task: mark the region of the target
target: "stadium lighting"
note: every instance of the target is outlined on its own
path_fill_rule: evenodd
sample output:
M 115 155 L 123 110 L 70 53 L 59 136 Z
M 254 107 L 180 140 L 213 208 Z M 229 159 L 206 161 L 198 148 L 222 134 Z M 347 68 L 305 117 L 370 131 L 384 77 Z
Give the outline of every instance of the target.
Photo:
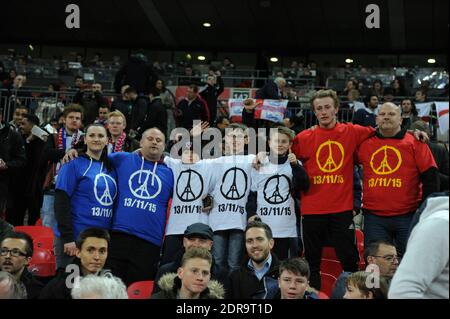
M 211 27 L 211 23 L 207 22 L 204 22 L 203 25 L 203 27 L 207 28 Z
M 278 58 L 276 57 L 272 57 L 271 56 L 270 61 L 274 63 L 278 62 Z
M 207 60 L 206 59 L 206 57 L 201 55 L 196 58 L 201 61 Z
M 34 51 L 34 48 L 31 44 L 28 46 L 31 51 Z
M 426 61 L 430 64 L 432 64 L 436 63 L 436 60 L 432 58 L 430 58 Z
M 345 63 L 348 63 L 349 64 L 354 62 L 353 59 L 349 58 L 348 57 L 345 61 Z
M 191 54 L 187 53 L 189 54 L 186 54 L 186 59 L 191 60 L 192 58 Z

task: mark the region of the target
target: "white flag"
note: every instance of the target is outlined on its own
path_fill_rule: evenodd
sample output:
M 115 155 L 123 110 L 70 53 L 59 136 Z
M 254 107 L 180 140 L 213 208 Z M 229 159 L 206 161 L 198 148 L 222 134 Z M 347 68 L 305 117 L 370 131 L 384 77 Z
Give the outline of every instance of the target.
M 429 116 L 431 111 L 431 107 L 433 103 L 434 102 L 429 102 L 431 103 L 416 103 L 416 107 L 418 114 L 419 117 L 427 117 Z
M 449 103 L 448 101 L 446 102 L 435 102 L 437 114 L 438 115 L 439 127 L 441 134 L 446 134 L 449 128 Z

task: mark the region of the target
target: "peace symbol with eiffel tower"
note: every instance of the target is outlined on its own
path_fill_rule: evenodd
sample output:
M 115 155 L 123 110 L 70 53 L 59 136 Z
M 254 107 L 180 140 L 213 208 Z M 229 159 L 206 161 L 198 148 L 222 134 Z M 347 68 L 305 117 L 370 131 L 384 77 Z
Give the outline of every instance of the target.
M 179 199 L 184 202 L 191 202 L 196 200 L 200 198 L 203 192 L 204 184 L 202 176 L 197 172 L 191 169 L 183 171 L 180 173 L 176 183 L 176 192 Z
M 395 148 L 391 146 L 385 145 L 376 150 L 371 156 L 370 165 L 375 174 L 382 175 L 392 174 L 400 168 L 402 161 L 402 157 L 400 151 Z
M 264 186 L 263 194 L 266 201 L 270 204 L 281 204 L 287 201 L 289 198 L 291 186 L 291 181 L 287 176 L 283 174 L 284 175 L 275 175 L 269 178 L 266 182 Z M 288 190 L 285 194 L 280 194 L 280 189 Z
M 343 166 L 344 158 L 344 149 L 341 143 L 332 140 L 328 140 L 320 145 L 316 152 L 316 161 L 319 168 L 323 172 L 328 173 L 332 173 L 336 171 Z M 326 160 L 323 162 L 323 157 L 321 158 L 322 154 L 326 156 Z
M 245 196 L 247 189 L 248 183 L 248 179 L 247 175 L 244 170 L 236 167 L 228 169 L 225 173 L 223 177 L 221 186 L 220 190 L 224 198 L 231 200 L 237 200 L 241 199 Z M 238 176 L 241 177 L 238 180 Z

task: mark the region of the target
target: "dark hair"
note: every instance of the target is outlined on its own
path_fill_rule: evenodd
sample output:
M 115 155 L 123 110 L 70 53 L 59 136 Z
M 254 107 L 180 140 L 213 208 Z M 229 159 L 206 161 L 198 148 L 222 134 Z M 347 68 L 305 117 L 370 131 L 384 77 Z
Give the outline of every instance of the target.
M 109 160 L 108 155 L 108 148 L 109 147 L 105 146 L 102 151 L 100 159 L 104 166 L 108 171 L 112 171 L 112 166 Z M 89 128 L 94 127 L 100 127 L 104 129 L 106 133 L 106 136 L 108 136 L 108 131 L 103 124 L 98 124 L 94 123 L 87 126 L 85 132 L 86 132 L 85 137 L 86 138 Z M 85 144 L 81 152 L 85 154 L 86 154 L 87 150 L 87 144 Z
M 246 234 L 248 230 L 252 228 L 260 228 L 264 230 L 267 238 L 269 240 L 273 239 L 273 236 L 271 228 L 265 223 L 264 223 L 260 221 L 253 221 L 249 223 L 248 224 L 245 230 L 245 232 Z
M 36 115 L 32 114 L 26 114 L 25 116 L 24 114 L 24 119 L 27 119 L 27 121 L 37 126 L 41 125 L 40 124 L 40 121 L 38 117 Z
M 411 102 L 411 112 L 414 116 L 418 116 L 418 113 L 416 105 L 413 99 L 407 98 L 401 100 L 400 105 L 400 106 L 402 110 L 402 105 L 403 101 L 408 100 Z
M 366 95 L 366 96 L 363 101 L 366 107 L 368 107 L 368 103 L 369 103 L 372 97 L 377 97 L 378 99 L 378 95 L 373 92 L 369 93 L 371 94 Z
M 137 93 L 137 90 L 133 87 L 130 86 L 128 87 L 124 90 L 124 94 Z
M 84 78 L 81 76 L 77 75 L 76 77 L 75 75 L 75 80 L 79 79 L 83 80 L 84 83 Z
M 26 233 L 23 232 L 9 231 L 1 238 L 1 242 L 2 242 L 6 239 L 16 239 L 25 240 L 26 242 L 26 246 L 25 251 L 27 256 L 25 257 L 32 257 L 34 251 L 33 246 L 33 240 L 31 236 Z
M 364 250 L 364 257 L 367 265 L 368 261 L 367 260 L 369 256 L 373 256 L 376 255 L 381 245 L 393 246 L 395 245 L 391 242 L 387 240 L 373 240 L 375 241 L 370 241 L 366 246 Z
M 283 271 L 288 271 L 295 274 L 295 275 L 299 275 L 305 277 L 309 280 L 310 276 L 310 268 L 308 263 L 304 258 L 296 257 L 297 258 L 293 258 L 285 260 L 280 263 L 279 270 L 280 277 Z
M 108 232 L 106 230 L 98 228 L 88 228 L 86 229 L 80 233 L 76 241 L 76 247 L 81 250 L 82 247 L 87 238 L 97 238 L 104 239 L 108 242 L 108 246 L 109 246 L 110 240 L 110 236 Z
M 199 89 L 197 85 L 193 84 L 190 84 L 192 85 L 188 85 L 190 86 L 188 87 L 192 89 L 194 93 L 198 93 Z
M 63 115 L 65 119 L 68 115 L 68 114 L 73 112 L 77 113 L 81 113 L 81 118 L 83 119 L 84 110 L 82 106 L 78 104 L 68 104 L 64 109 Z
M 228 119 L 228 117 L 223 115 L 219 115 L 217 118 L 216 122 L 217 124 L 222 123 L 224 119 Z
M 14 111 L 18 109 L 27 109 L 25 110 L 29 111 L 27 107 L 28 106 L 22 105 L 17 105 L 14 110 Z

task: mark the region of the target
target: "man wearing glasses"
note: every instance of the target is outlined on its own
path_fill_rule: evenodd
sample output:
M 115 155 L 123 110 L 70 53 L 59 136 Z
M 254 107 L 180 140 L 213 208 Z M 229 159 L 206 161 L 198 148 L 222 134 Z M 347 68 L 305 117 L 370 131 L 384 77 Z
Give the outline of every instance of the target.
M 18 282 L 22 282 L 26 289 L 28 299 L 36 299 L 39 295 L 44 285 L 40 282 L 29 272 L 27 268 L 33 254 L 33 244 L 32 239 L 28 234 L 17 232 L 8 232 L 1 242 L 0 255 L 0 270 L 7 272 L 14 276 Z
M 364 253 L 365 260 L 368 270 L 372 271 L 374 268 L 379 271 L 379 275 L 385 277 L 389 285 L 400 263 L 400 258 L 398 257 L 396 247 L 390 242 L 383 240 L 371 241 L 365 248 Z M 346 281 L 351 272 L 343 272 L 337 280 L 331 296 L 332 299 L 343 299 L 346 289 Z

